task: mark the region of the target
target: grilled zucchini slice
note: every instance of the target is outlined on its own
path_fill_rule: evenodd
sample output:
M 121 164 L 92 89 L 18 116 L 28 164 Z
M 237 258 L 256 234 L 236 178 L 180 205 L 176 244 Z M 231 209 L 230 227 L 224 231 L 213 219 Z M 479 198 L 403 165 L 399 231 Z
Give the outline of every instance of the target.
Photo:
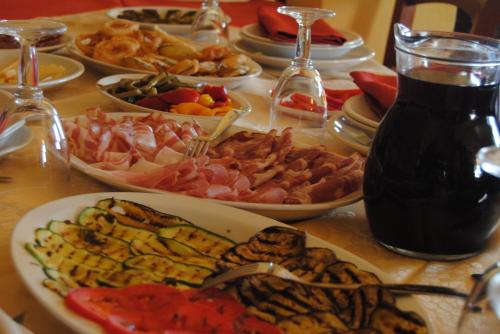
M 73 262 L 85 265 L 91 268 L 95 268 L 101 270 L 121 270 L 122 268 L 121 263 L 109 258 L 94 254 L 91 253 L 84 249 L 77 248 L 65 241 L 61 236 L 46 229 L 37 229 L 35 232 L 35 240 L 36 244 L 26 244 L 26 248 L 30 254 L 46 267 L 55 269 L 65 261 L 73 261 Z
M 427 334 L 428 332 L 425 322 L 419 315 L 414 312 L 408 312 L 400 310 L 392 305 L 385 304 L 378 307 L 373 314 L 370 324 L 372 328 L 377 330 L 385 334 L 396 334 L 400 333 L 417 334 Z
M 202 253 L 211 257 L 218 258 L 229 249 L 235 245 L 235 242 L 227 238 L 199 227 L 191 225 L 180 225 L 161 229 L 160 228 L 159 235 L 161 238 L 173 239 L 197 250 Z
M 65 241 L 71 244 L 76 248 L 86 249 L 90 252 L 106 256 L 120 262 L 124 261 L 132 255 L 129 249 L 129 244 L 121 240 L 99 233 L 80 225 L 74 224 L 68 221 L 51 221 L 48 225 L 48 229 L 53 232 L 60 235 Z
M 129 242 L 133 239 L 145 240 L 149 238 L 155 238 L 156 236 L 154 233 L 144 229 L 126 226 L 120 223 L 113 215 L 102 209 L 91 207 L 86 207 L 80 214 L 77 221 L 80 225 L 84 226 L 92 230 L 124 241 Z
M 161 257 L 156 255 L 141 255 L 129 259 L 124 262 L 124 266 L 128 268 L 142 270 L 151 272 L 156 276 L 161 277 L 163 281 L 178 281 L 188 285 L 197 286 L 201 285 L 206 277 L 210 275 L 213 271 L 202 267 L 176 262 L 165 257 Z
M 137 255 L 146 255 L 146 254 L 163 256 L 177 262 L 182 262 L 186 264 L 200 266 L 212 270 L 216 270 L 216 259 L 204 255 L 192 248 L 178 242 L 172 239 L 166 239 L 157 237 L 159 238 L 143 240 L 136 239 L 131 242 L 130 247 L 132 252 Z
M 183 224 L 183 225 L 192 223 L 180 217 L 163 213 L 146 206 L 131 201 L 109 198 L 100 201 L 95 205 L 111 214 L 122 224 L 129 226 L 148 230 L 155 233 L 161 228 Z

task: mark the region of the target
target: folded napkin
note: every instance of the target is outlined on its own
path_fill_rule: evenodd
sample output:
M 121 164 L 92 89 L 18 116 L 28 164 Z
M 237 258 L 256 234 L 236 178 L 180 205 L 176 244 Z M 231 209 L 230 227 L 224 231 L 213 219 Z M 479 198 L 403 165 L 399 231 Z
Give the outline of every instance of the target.
M 355 84 L 368 96 L 373 108 L 372 108 L 381 118 L 389 108 L 395 102 L 397 91 L 397 76 L 388 75 L 381 75 L 373 73 L 361 71 L 352 71 L 350 74 L 353 79 Z
M 284 42 L 294 42 L 296 39 L 298 30 L 298 26 L 295 20 L 291 17 L 277 12 L 279 5 L 271 4 L 263 4 L 257 9 L 257 14 L 260 24 L 268 34 L 271 39 Z M 334 29 L 325 21 L 320 19 L 315 22 L 312 26 L 311 39 L 313 44 L 324 44 L 341 45 L 346 41 L 345 37 Z
M 328 110 L 340 110 L 345 102 L 351 97 L 362 93 L 361 89 L 345 89 L 341 90 L 325 88 L 325 90 L 328 106 Z

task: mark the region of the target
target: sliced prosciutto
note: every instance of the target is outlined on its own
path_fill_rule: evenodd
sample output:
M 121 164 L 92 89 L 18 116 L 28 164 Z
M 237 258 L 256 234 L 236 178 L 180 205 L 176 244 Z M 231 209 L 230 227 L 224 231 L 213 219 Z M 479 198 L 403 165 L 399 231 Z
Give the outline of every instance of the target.
M 188 122 L 178 123 L 159 112 L 142 117 L 130 117 L 112 118 L 96 109 L 90 109 L 86 115 L 64 122 L 72 153 L 92 166 L 107 171 L 110 175 L 127 183 L 143 187 L 158 189 L 199 197 L 231 201 L 277 204 L 308 204 L 336 200 L 360 189 L 363 177 L 364 159 L 357 153 L 347 158 L 328 151 L 322 146 L 298 148 L 293 145 L 291 129 L 285 129 L 279 136 L 276 130 L 265 133 L 243 131 L 235 134 L 209 149 L 206 156 L 183 160 L 183 154 L 190 140 L 203 133 L 199 124 Z

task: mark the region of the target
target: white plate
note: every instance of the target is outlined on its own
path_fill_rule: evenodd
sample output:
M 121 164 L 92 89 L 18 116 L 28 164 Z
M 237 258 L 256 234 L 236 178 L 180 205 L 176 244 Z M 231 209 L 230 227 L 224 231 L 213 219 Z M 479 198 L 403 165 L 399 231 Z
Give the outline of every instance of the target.
M 346 133 L 346 130 L 342 128 L 338 128 L 335 124 L 339 119 L 345 115 L 341 112 L 338 112 L 337 114 L 328 120 L 327 125 L 327 131 L 334 137 L 340 141 L 344 144 L 363 154 L 363 155 L 367 155 L 369 151 L 370 146 L 360 143 L 353 139 L 350 134 Z
M 40 266 L 35 264 L 31 255 L 25 250 L 24 245 L 28 242 L 34 242 L 34 229 L 44 227 L 50 219 L 62 220 L 69 219 L 74 220 L 79 212 L 86 206 L 93 206 L 99 200 L 111 197 L 138 202 L 160 211 L 183 217 L 200 226 L 228 237 L 238 242 L 243 242 L 260 230 L 270 226 L 287 226 L 271 219 L 240 210 L 196 199 L 185 200 L 185 197 L 171 194 L 117 193 L 98 193 L 74 196 L 47 203 L 29 212 L 17 223 L 11 239 L 11 252 L 13 262 L 24 283 L 36 299 L 55 317 L 78 333 L 87 334 L 104 333 L 103 329 L 95 323 L 79 316 L 65 307 L 63 299 L 50 290 L 42 286 L 42 280 L 46 278 Z M 380 269 L 357 256 L 341 248 L 331 244 L 311 235 L 307 235 L 307 247 L 324 247 L 333 250 L 340 259 L 354 263 L 362 269 L 375 273 L 383 282 L 391 282 L 390 277 Z M 430 332 L 434 332 L 430 321 L 416 299 L 411 297 L 405 297 L 397 299 L 397 304 L 401 309 L 415 311 L 426 321 Z
M 284 221 L 288 221 L 299 220 L 317 216 L 328 212 L 333 209 L 345 206 L 359 201 L 362 197 L 362 191 L 360 190 L 334 201 L 311 204 L 271 204 L 240 202 L 209 199 L 204 200 L 215 202 L 251 211 L 265 216 Z M 134 191 L 167 194 L 165 193 L 172 193 L 162 190 L 142 187 L 126 183 L 113 177 L 106 171 L 90 166 L 85 162 L 71 155 L 71 165 L 78 170 L 118 189 L 128 191 Z M 198 122 L 202 128 L 208 132 L 212 132 L 218 122 L 210 119 L 197 119 Z M 233 125 L 221 136 L 221 140 L 237 132 L 245 130 L 252 131 L 256 130 L 248 129 Z M 118 118 L 125 115 L 129 116 L 144 117 L 143 113 L 110 113 L 109 115 L 114 118 Z M 185 117 L 174 114 L 165 114 L 166 117 L 176 120 L 180 122 L 185 121 Z M 185 195 L 177 195 L 182 196 L 188 200 L 193 197 Z M 295 143 L 300 146 L 306 146 L 300 142 Z
M 315 68 L 320 71 L 328 72 L 344 70 L 359 64 L 374 57 L 375 53 L 364 46 L 353 49 L 339 59 L 319 60 L 314 60 L 312 61 Z M 261 52 L 261 50 L 256 49 L 247 44 L 245 40 L 238 40 L 233 45 L 234 49 L 239 52 L 245 54 L 261 64 L 283 69 L 289 66 L 291 61 L 291 58 L 269 56 Z
M 251 24 L 241 28 L 240 32 L 241 36 L 245 43 L 267 55 L 277 57 L 292 58 L 294 57 L 296 48 L 295 43 L 278 42 L 273 40 L 266 36 L 259 26 L 259 24 Z M 358 34 L 353 32 L 342 30 L 338 31 L 348 40 L 342 45 L 312 44 L 311 47 L 311 59 L 336 59 L 342 57 L 354 48 L 360 47 L 363 43 L 363 38 Z
M 65 68 L 65 72 L 62 77 L 54 80 L 42 81 L 38 82 L 41 89 L 47 89 L 56 87 L 79 77 L 84 71 L 84 66 L 79 62 L 70 58 L 52 54 L 41 53 L 38 54 L 39 66 L 45 66 L 51 64 L 59 65 Z M 19 51 L 15 50 L 6 50 L 4 51 L 0 51 L 0 70 L 11 64 L 19 59 Z M 0 84 L 0 88 L 11 91 L 15 91 L 20 88 L 15 84 Z
M 149 113 L 157 111 L 157 110 L 140 106 L 132 103 L 127 102 L 110 94 L 103 89 L 102 89 L 101 85 L 107 85 L 112 84 L 118 82 L 121 78 L 134 79 L 139 79 L 145 76 L 142 74 L 120 74 L 101 78 L 97 83 L 97 88 L 100 93 L 110 100 L 122 110 L 126 112 L 145 112 Z M 228 92 L 228 94 L 231 99 L 235 104 L 235 108 L 246 111 L 251 112 L 251 105 L 245 98 L 238 94 L 233 92 Z M 191 119 L 209 119 L 220 120 L 223 116 L 207 116 L 191 115 L 175 114 L 177 115 L 187 117 Z
M 380 117 L 373 112 L 364 94 L 360 94 L 352 97 L 347 100 L 342 106 L 342 110 L 349 118 L 372 128 L 378 128 L 380 121 Z
M 230 89 L 235 88 L 245 83 L 250 79 L 257 77 L 261 74 L 262 70 L 261 66 L 253 61 L 251 73 L 244 76 L 230 77 L 197 76 L 174 75 L 179 79 L 186 82 L 204 82 L 211 85 L 223 85 Z M 135 73 L 150 74 L 155 72 L 124 67 L 103 62 L 87 56 L 83 54 L 73 42 L 69 48 L 68 46 L 68 51 L 74 56 L 84 63 L 97 70 L 105 74 L 112 75 L 112 74 Z
M 71 41 L 71 37 L 67 34 L 63 34 L 61 38 L 60 43 L 53 45 L 41 47 L 37 47 L 37 51 L 40 52 L 54 52 L 64 47 Z M 0 49 L 0 52 L 3 51 L 19 50 L 19 48 L 14 48 L 16 49 Z
M 29 127 L 23 125 L 19 130 L 15 131 L 12 135 L 10 135 L 7 141 L 0 146 L 0 158 L 2 158 L 28 145 L 32 138 L 32 133 Z
M 118 16 L 125 10 L 130 10 L 141 11 L 144 9 L 150 9 L 157 10 L 161 17 L 164 17 L 166 12 L 169 10 L 197 11 L 197 8 L 181 7 L 147 6 L 148 7 L 139 6 L 134 7 L 120 7 L 111 9 L 107 13 L 108 16 L 114 19 L 118 19 Z M 153 23 L 134 21 L 132 22 L 137 22 L 146 27 L 154 27 L 155 25 L 167 32 L 176 35 L 185 35 L 190 33 L 191 24 L 175 24 Z

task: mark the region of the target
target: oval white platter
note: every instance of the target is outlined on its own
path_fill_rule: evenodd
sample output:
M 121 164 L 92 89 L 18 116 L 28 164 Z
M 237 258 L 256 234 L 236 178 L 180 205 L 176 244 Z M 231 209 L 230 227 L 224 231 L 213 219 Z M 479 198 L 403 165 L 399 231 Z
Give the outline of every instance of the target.
M 119 7 L 111 9 L 107 13 L 108 16 L 114 19 L 118 19 L 118 17 L 123 11 L 128 10 L 142 11 L 144 9 L 150 9 L 158 11 L 161 17 L 164 17 L 166 12 L 169 10 L 194 11 L 197 11 L 197 8 L 181 7 L 149 6 L 145 7 L 141 6 L 136 6 L 134 7 Z M 177 24 L 155 23 L 135 21 L 132 22 L 137 22 L 144 26 L 148 27 L 152 27 L 157 26 L 163 30 L 171 34 L 178 35 L 185 35 L 190 33 L 191 24 Z
M 258 24 L 251 24 L 241 28 L 240 33 L 242 39 L 247 44 L 257 50 L 269 56 L 289 58 L 293 58 L 295 55 L 295 43 L 278 42 L 271 39 L 264 34 Z M 340 58 L 349 52 L 354 48 L 360 47 L 364 43 L 362 37 L 358 34 L 350 31 L 342 30 L 338 30 L 347 40 L 344 44 L 340 45 L 316 44 L 311 44 L 311 56 L 312 60 L 319 59 L 323 60 Z
M 139 79 L 145 76 L 142 74 L 119 74 L 101 78 L 97 83 L 97 88 L 100 93 L 111 101 L 124 112 L 144 112 L 149 113 L 159 111 L 154 109 L 144 107 L 125 101 L 110 94 L 103 89 L 102 86 L 115 83 L 124 78 L 129 79 Z M 229 91 L 228 95 L 234 103 L 235 108 L 245 111 L 248 113 L 251 111 L 251 105 L 244 97 L 236 93 Z M 207 119 L 220 120 L 223 116 L 209 116 L 191 115 L 175 114 L 177 115 L 186 117 L 192 119 Z
M 374 57 L 375 53 L 364 46 L 360 46 L 352 49 L 341 57 L 334 59 L 313 59 L 312 61 L 315 68 L 320 71 L 328 72 L 344 70 L 359 64 Z M 282 69 L 283 69 L 289 66 L 292 58 L 271 56 L 263 53 L 262 50 L 255 48 L 247 44 L 246 40 L 238 40 L 233 45 L 234 49 L 238 52 L 245 54 L 260 64 Z
M 345 206 L 359 201 L 362 197 L 362 191 L 359 190 L 337 200 L 326 202 L 310 204 L 274 204 L 254 203 L 205 199 L 203 200 L 215 202 L 251 211 L 265 216 L 284 221 L 289 221 L 305 219 L 327 213 L 333 209 Z M 132 191 L 156 193 L 164 194 L 169 192 L 163 190 L 138 186 L 130 184 L 111 176 L 111 174 L 103 170 L 91 166 L 85 162 L 74 156 L 71 156 L 71 165 L 78 170 L 102 182 L 124 191 Z M 208 119 L 196 119 L 204 131 L 211 132 L 219 121 Z M 246 130 L 251 131 L 256 131 L 234 125 L 221 136 L 220 141 L 237 132 Z M 108 113 L 111 117 L 116 118 L 124 116 L 129 116 L 144 117 L 144 113 Z M 186 121 L 186 117 L 173 114 L 165 114 L 166 117 L 182 122 Z M 300 142 L 294 142 L 298 146 L 307 146 Z M 188 199 L 194 197 L 183 195 L 177 195 Z
M 84 71 L 84 66 L 79 62 L 67 57 L 45 53 L 38 54 L 39 66 L 44 66 L 51 64 L 59 65 L 65 68 L 65 72 L 62 77 L 52 80 L 43 80 L 39 81 L 39 87 L 42 89 L 48 89 L 57 87 L 79 77 Z M 19 59 L 19 51 L 17 50 L 0 51 L 0 70 L 8 66 Z M 18 84 L 6 84 L 0 83 L 0 89 L 4 89 L 10 91 L 14 91 L 19 89 Z
M 188 200 L 183 196 L 167 194 L 126 193 L 113 192 L 80 195 L 61 199 L 47 203 L 30 211 L 17 223 L 11 239 L 11 249 L 12 259 L 17 271 L 25 284 L 34 297 L 55 317 L 78 333 L 85 334 L 104 333 L 103 329 L 95 323 L 85 319 L 65 307 L 63 299 L 55 293 L 42 286 L 42 280 L 46 278 L 41 268 L 24 248 L 25 244 L 34 240 L 34 230 L 45 226 L 50 219 L 62 220 L 68 219 L 74 220 L 79 212 L 86 206 L 93 206 L 99 200 L 112 197 L 136 202 L 166 213 L 180 216 L 202 227 L 230 238 L 237 242 L 243 242 L 260 230 L 270 226 L 287 226 L 274 220 L 237 209 L 193 198 Z M 384 282 L 391 282 L 390 277 L 380 269 L 363 259 L 343 249 L 311 235 L 307 235 L 307 246 L 328 248 L 334 251 L 339 259 L 351 262 L 363 269 L 374 273 Z M 429 328 L 430 332 L 434 332 L 428 317 L 415 298 L 411 297 L 403 297 L 397 299 L 397 304 L 401 309 L 414 311 L 424 318 Z
M 204 82 L 211 85 L 223 85 L 230 89 L 235 88 L 243 84 L 248 82 L 248 80 L 259 76 L 262 72 L 262 68 L 257 62 L 252 62 L 251 66 L 250 73 L 244 76 L 228 77 L 200 76 L 195 76 L 175 75 L 179 80 L 187 82 Z M 69 48 L 68 46 L 68 51 L 75 57 L 87 65 L 102 73 L 110 75 L 114 74 L 133 73 L 151 74 L 156 72 L 130 68 L 111 64 L 89 57 L 82 53 L 73 42 Z

